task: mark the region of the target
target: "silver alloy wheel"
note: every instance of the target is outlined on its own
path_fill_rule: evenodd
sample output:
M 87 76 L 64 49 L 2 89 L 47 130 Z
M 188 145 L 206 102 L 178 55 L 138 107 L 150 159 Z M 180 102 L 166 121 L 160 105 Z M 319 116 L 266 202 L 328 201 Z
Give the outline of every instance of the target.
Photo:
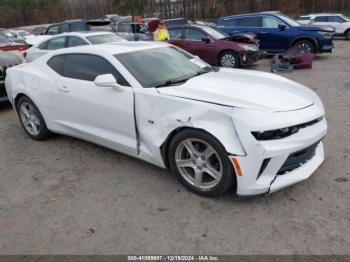
M 26 102 L 25 102 L 21 104 L 20 109 L 20 117 L 24 127 L 25 127 L 26 131 L 30 133 L 31 135 L 35 136 L 39 135 L 40 131 L 40 124 L 41 126 L 40 120 L 38 114 L 35 109 L 32 105 Z
M 186 139 L 179 144 L 177 148 L 175 153 L 175 157 L 176 165 L 182 177 L 191 185 L 200 189 L 211 189 L 218 185 L 222 178 L 223 174 L 223 168 L 221 160 L 218 154 L 214 148 L 204 141 L 199 139 Z
M 301 42 L 301 43 L 297 45 L 298 50 L 302 53 L 308 53 L 312 52 L 312 48 L 311 45 L 306 42 Z
M 234 68 L 236 64 L 236 59 L 234 55 L 230 53 L 228 53 L 223 56 L 222 55 L 221 62 L 221 66 L 227 68 Z

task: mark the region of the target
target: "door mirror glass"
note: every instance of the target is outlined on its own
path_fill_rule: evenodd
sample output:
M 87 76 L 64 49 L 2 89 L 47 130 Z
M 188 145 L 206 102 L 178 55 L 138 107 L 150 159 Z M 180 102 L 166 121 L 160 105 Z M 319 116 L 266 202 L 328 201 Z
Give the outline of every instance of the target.
M 202 39 L 201 40 L 206 43 L 210 43 L 211 41 L 212 40 L 208 37 L 202 37 Z
M 123 88 L 118 84 L 116 79 L 115 78 L 112 74 L 103 74 L 105 75 L 101 75 L 97 76 L 94 82 L 96 86 L 107 87 L 111 87 L 115 88 L 118 92 L 122 92 L 123 90 Z
M 278 27 L 278 29 L 282 31 L 286 29 L 286 25 L 282 24 L 279 24 Z

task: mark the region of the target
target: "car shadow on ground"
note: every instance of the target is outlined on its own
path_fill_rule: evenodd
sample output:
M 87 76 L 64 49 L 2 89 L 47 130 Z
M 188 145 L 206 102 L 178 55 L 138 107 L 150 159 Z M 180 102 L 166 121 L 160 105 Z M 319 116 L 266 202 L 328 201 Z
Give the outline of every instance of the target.
M 191 192 L 184 187 L 170 169 L 164 169 L 144 161 L 136 158 L 93 143 L 61 134 L 54 134 L 47 142 L 56 144 L 60 144 L 61 147 L 72 146 L 75 148 L 82 148 L 87 151 L 95 152 L 99 155 L 103 154 L 105 159 L 109 159 L 113 158 L 118 159 L 117 163 L 128 163 L 136 169 L 134 170 L 142 170 L 144 171 L 138 175 L 143 176 L 147 175 L 150 183 L 165 183 L 172 184 L 169 186 L 176 188 L 178 192 L 189 194 L 191 198 L 204 201 L 206 200 L 212 203 L 229 203 L 237 205 L 258 205 L 267 201 L 279 202 L 281 198 L 278 193 L 270 195 L 268 193 L 260 195 L 244 197 L 237 195 L 235 186 L 225 194 L 217 197 L 210 198 L 199 196 Z M 155 192 L 155 194 L 159 194 L 170 185 L 163 185 L 159 187 L 160 192 Z M 294 195 L 288 189 L 283 192 L 286 198 L 289 194 Z M 134 171 L 129 173 L 134 175 L 136 175 Z
M 8 102 L 2 102 L 4 103 L 0 103 L 0 113 L 4 111 L 7 111 L 12 109 L 12 107 L 10 103 Z

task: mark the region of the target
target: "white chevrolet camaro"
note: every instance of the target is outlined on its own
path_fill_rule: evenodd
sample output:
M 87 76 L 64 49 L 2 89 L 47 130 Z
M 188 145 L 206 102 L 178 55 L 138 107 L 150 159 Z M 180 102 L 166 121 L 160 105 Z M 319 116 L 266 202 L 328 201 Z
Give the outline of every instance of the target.
M 9 98 L 17 112 L 21 123 L 27 134 L 35 140 L 46 140 L 52 132 L 80 138 L 115 150 L 146 161 L 163 168 L 169 167 L 184 185 L 192 191 L 203 196 L 216 196 L 234 188 L 238 195 L 245 196 L 271 193 L 309 178 L 324 161 L 323 139 L 328 131 L 323 104 L 315 93 L 306 87 L 282 77 L 267 73 L 252 71 L 211 67 L 199 59 L 171 45 L 151 42 L 128 42 L 106 45 L 94 45 L 60 50 L 48 54 L 30 63 L 17 66 L 8 70 L 6 85 Z

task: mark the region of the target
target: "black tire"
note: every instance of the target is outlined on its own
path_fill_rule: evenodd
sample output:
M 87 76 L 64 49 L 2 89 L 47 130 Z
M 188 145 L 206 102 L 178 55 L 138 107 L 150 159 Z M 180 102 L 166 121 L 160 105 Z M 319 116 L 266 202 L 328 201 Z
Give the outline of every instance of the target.
M 232 51 L 226 51 L 222 53 L 219 58 L 219 63 L 218 63 L 220 67 L 231 68 L 240 68 L 241 66 L 240 58 L 239 58 L 238 54 Z M 234 65 L 230 66 L 229 65 L 230 63 L 228 62 L 232 59 L 234 59 Z
M 307 53 L 307 52 L 316 54 L 316 47 L 314 43 L 310 40 L 308 40 L 304 39 L 306 40 L 301 40 L 297 41 L 294 45 L 294 47 L 300 51 L 300 53 Z
M 51 137 L 52 133 L 49 131 L 43 118 L 42 115 L 37 107 L 31 99 L 25 96 L 22 96 L 18 101 L 16 105 L 16 110 L 21 124 L 27 135 L 34 140 L 38 141 L 42 141 L 47 139 Z M 33 113 L 38 121 L 39 125 L 37 126 L 37 130 L 38 132 L 34 134 L 30 132 L 26 126 L 25 126 L 23 117 L 21 111 L 21 107 L 23 106 L 31 106 L 32 108 Z
M 229 159 L 227 152 L 218 140 L 206 132 L 193 129 L 186 129 L 175 135 L 171 141 L 169 147 L 168 155 L 170 167 L 172 171 L 186 188 L 199 195 L 207 197 L 216 197 L 225 193 L 230 190 L 236 181 L 235 174 L 232 164 Z M 213 186 L 209 188 L 201 188 L 190 183 L 180 171 L 177 164 L 177 158 L 180 147 L 185 148 L 183 145 L 184 141 L 190 140 L 197 140 L 203 141 L 216 151 L 205 163 L 213 162 L 215 164 L 217 157 L 220 158 L 221 168 L 221 175 L 220 179 L 215 179 L 217 184 L 213 184 Z M 200 171 L 204 172 L 202 181 L 213 179 L 212 177 L 208 175 L 210 173 L 205 173 L 205 170 L 210 170 L 206 168 Z M 191 167 L 183 167 L 182 169 L 188 168 L 195 173 L 194 169 Z M 193 174 L 193 180 L 195 180 L 195 174 Z M 184 161 L 192 161 L 192 156 L 189 160 Z M 213 167 L 211 163 L 209 167 Z
M 345 36 L 346 40 L 350 40 L 350 29 L 349 29 L 345 32 Z

